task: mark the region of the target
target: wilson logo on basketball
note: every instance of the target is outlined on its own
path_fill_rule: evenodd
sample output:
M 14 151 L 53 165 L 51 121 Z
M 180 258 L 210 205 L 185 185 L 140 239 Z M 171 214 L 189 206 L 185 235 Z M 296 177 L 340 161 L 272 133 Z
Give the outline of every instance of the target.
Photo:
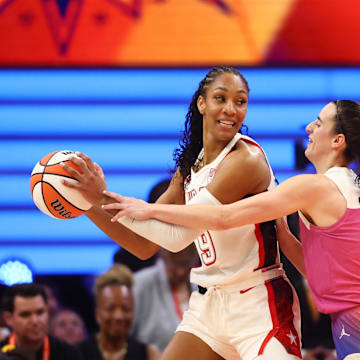
M 51 207 L 60 215 L 65 218 L 71 218 L 72 214 L 70 211 L 67 211 L 60 201 L 57 198 L 56 200 L 50 203 Z
M 73 151 L 63 151 L 61 152 L 64 156 L 65 155 L 75 154 L 75 152 Z

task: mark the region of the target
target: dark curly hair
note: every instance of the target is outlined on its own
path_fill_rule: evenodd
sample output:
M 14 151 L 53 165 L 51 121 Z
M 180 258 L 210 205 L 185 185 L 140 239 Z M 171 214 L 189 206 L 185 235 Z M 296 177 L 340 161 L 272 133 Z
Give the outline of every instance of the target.
M 347 161 L 352 162 L 356 162 L 359 166 L 360 160 L 360 103 L 352 100 L 338 100 L 332 102 L 336 107 L 335 121 L 334 130 L 335 134 L 344 134 L 346 140 L 347 146 L 345 150 L 344 155 Z M 360 183 L 360 175 L 358 175 L 356 179 L 357 182 Z
M 230 73 L 240 77 L 244 83 L 249 93 L 249 86 L 247 81 L 241 73 L 233 67 L 223 66 L 219 66 L 211 69 L 206 75 L 204 79 L 200 81 L 198 89 L 193 96 L 186 117 L 185 128 L 179 147 L 175 149 L 173 156 L 176 165 L 174 172 L 178 168 L 180 169 L 180 173 L 184 179 L 187 177 L 198 156 L 203 146 L 203 117 L 198 110 L 197 103 L 199 96 L 206 97 L 206 92 L 210 84 L 214 82 L 217 77 L 225 73 Z
M 39 295 L 43 298 L 44 301 L 47 305 L 48 299 L 46 293 L 42 285 L 35 283 L 26 283 L 22 284 L 17 284 L 6 288 L 2 298 L 2 310 L 13 313 L 14 311 L 14 301 L 16 296 L 18 296 L 26 298 L 30 298 L 35 297 Z

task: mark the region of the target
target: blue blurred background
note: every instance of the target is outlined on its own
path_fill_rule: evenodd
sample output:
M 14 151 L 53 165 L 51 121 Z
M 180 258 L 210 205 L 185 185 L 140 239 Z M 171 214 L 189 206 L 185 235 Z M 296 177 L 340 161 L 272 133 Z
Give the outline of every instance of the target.
M 30 174 L 33 167 L 44 155 L 57 150 L 78 150 L 87 154 L 102 166 L 107 177 L 109 189 L 124 194 L 146 199 L 152 186 L 169 175 L 169 170 L 174 167 L 172 153 L 179 142 L 188 105 L 200 81 L 210 68 L 134 69 L 0 69 L 0 175 L 0 264 L 10 259 L 20 259 L 30 267 L 35 274 L 95 274 L 108 268 L 113 262 L 113 254 L 119 248 L 84 216 L 70 220 L 55 220 L 41 213 L 32 202 L 29 186 Z M 248 114 L 245 122 L 249 129 L 249 135 L 259 141 L 266 151 L 277 178 L 281 183 L 285 179 L 300 172 L 311 171 L 302 158 L 306 124 L 314 119 L 325 104 L 333 99 L 347 98 L 360 99 L 360 70 L 356 68 L 265 68 L 239 68 L 249 82 L 251 91 Z

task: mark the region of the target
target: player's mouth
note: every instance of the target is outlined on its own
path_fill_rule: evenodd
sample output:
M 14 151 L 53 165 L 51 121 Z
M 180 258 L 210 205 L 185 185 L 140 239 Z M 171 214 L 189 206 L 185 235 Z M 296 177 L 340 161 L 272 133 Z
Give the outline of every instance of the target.
M 217 122 L 221 125 L 225 127 L 230 128 L 234 127 L 236 123 L 232 121 L 224 120 L 218 120 Z

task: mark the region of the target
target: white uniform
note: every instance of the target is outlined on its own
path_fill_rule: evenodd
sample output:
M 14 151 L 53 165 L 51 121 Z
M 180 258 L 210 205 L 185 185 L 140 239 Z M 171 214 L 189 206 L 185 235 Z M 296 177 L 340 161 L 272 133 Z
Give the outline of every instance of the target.
M 192 294 L 188 310 L 184 314 L 183 320 L 177 330 L 190 332 L 201 338 L 216 352 L 226 359 L 237 359 L 250 360 L 265 353 L 267 348 L 272 348 L 274 356 L 277 360 L 301 357 L 300 348 L 300 315 L 297 297 L 292 287 L 287 280 L 279 262 L 279 255 L 274 221 L 265 223 L 249 225 L 222 231 L 205 231 L 195 242 L 201 261 L 201 266 L 191 270 L 191 281 L 199 286 L 199 291 Z M 253 139 L 237 133 L 213 162 L 203 167 L 197 172 L 192 171 L 185 183 L 186 204 L 200 203 L 196 195 L 211 182 L 221 161 L 229 154 L 239 140 L 261 148 Z M 268 189 L 275 187 L 275 179 L 270 166 L 271 180 Z M 214 196 L 211 203 L 221 204 Z

